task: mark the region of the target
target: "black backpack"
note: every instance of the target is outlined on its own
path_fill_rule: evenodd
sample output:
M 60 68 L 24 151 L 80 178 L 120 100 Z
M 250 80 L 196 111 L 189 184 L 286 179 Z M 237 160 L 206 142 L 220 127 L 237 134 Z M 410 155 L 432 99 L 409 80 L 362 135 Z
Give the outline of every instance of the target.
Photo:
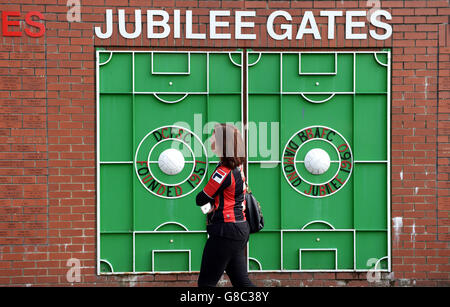
M 264 226 L 264 220 L 260 204 L 256 199 L 252 193 L 248 188 L 248 185 L 247 188 L 247 192 L 245 193 L 246 207 L 244 213 L 245 211 L 246 220 L 248 221 L 250 228 L 250 233 L 255 233 L 260 231 Z

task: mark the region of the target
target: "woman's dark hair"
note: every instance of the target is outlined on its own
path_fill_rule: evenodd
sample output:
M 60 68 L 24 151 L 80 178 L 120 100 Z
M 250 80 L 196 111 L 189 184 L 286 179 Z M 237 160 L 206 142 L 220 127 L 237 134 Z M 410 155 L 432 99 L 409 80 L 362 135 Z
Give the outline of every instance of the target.
M 216 124 L 214 129 L 215 135 L 215 141 L 216 151 L 220 158 L 221 164 L 231 169 L 233 169 L 246 162 L 245 149 L 245 145 L 241 134 L 239 130 L 234 126 L 230 124 L 225 124 Z

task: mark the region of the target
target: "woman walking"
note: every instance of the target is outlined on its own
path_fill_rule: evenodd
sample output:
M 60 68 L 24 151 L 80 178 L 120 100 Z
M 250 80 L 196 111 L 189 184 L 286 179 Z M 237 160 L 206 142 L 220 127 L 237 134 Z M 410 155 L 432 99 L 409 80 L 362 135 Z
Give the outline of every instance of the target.
M 241 135 L 238 129 L 232 125 L 226 124 L 216 124 L 211 139 L 211 150 L 219 157 L 220 161 L 205 187 L 196 197 L 198 207 L 210 203 L 212 208 L 207 216 L 207 230 L 209 237 L 204 248 L 198 284 L 199 287 L 215 287 L 225 270 L 233 286 L 238 287 L 254 287 L 253 283 L 248 279 L 247 264 L 245 253 L 245 249 L 249 236 L 249 226 L 246 220 L 244 212 L 245 207 L 244 194 L 246 189 L 245 184 L 245 178 L 241 167 L 245 162 L 245 146 Z

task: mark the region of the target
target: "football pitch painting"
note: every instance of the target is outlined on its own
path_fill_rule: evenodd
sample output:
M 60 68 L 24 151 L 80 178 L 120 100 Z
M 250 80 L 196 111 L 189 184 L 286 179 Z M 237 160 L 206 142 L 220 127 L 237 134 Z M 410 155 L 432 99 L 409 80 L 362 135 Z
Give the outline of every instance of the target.
M 202 191 L 220 159 L 211 151 L 209 140 L 215 123 L 233 123 L 245 135 L 247 159 L 246 174 L 250 188 L 261 204 L 266 226 L 262 231 L 251 235 L 247 247 L 248 271 L 301 272 L 306 271 L 351 272 L 375 269 L 391 271 L 390 225 L 390 113 L 391 51 L 309 51 L 295 52 L 238 50 L 234 51 L 126 51 L 97 50 L 97 265 L 99 274 L 158 272 L 199 272 L 203 248 L 207 237 L 205 216 L 195 202 L 196 193 Z

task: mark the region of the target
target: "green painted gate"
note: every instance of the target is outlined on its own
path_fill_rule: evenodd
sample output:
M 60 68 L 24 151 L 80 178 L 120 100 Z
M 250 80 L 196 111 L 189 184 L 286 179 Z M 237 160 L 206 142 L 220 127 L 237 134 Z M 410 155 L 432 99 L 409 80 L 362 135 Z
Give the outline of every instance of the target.
M 113 51 L 98 50 L 97 55 L 97 265 L 99 274 L 130 272 L 187 272 L 199 270 L 203 248 L 206 238 L 205 217 L 195 203 L 195 196 L 205 185 L 218 160 L 209 147 L 209 137 L 216 122 L 231 122 L 242 130 L 247 123 L 248 183 L 262 205 L 266 223 L 262 232 L 251 235 L 248 247 L 248 262 L 250 271 L 366 271 L 371 269 L 390 270 L 390 52 L 291 52 Z M 166 175 L 157 164 L 162 151 L 174 147 L 183 154 L 185 161 L 182 171 L 175 175 Z M 328 170 L 319 175 L 310 173 L 305 166 L 305 155 L 314 148 L 325 150 L 331 162 Z

